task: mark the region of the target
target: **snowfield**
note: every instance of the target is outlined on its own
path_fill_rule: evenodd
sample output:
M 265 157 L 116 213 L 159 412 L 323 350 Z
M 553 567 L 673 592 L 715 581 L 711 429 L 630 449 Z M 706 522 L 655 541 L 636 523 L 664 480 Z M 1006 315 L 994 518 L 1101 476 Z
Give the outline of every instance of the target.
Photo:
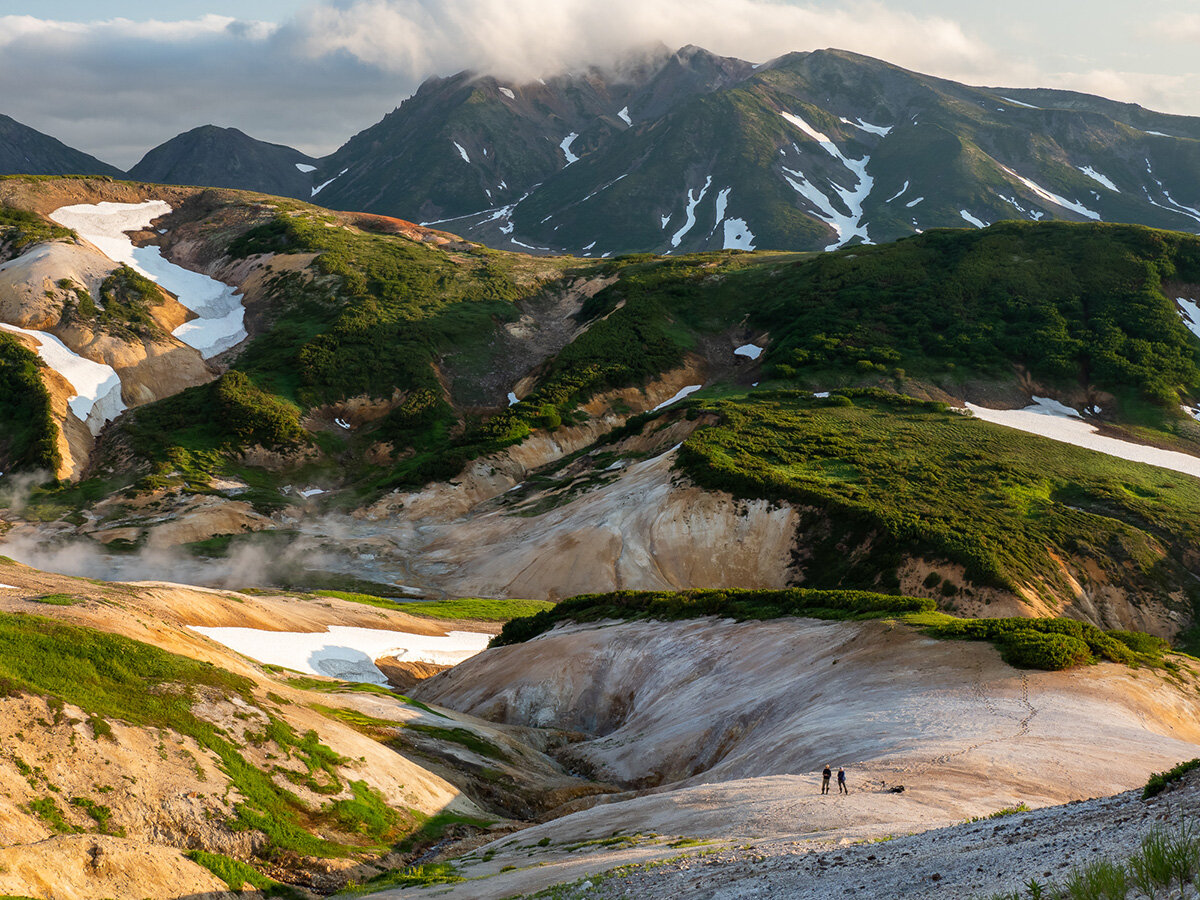
M 734 355 L 748 358 L 752 360 L 757 360 L 763 352 L 763 348 L 752 343 L 748 343 L 738 347 L 734 351 Z
M 863 217 L 863 205 L 873 188 L 874 180 L 866 171 L 871 158 L 865 155 L 857 160 L 846 157 L 829 137 L 816 130 L 798 115 L 782 111 L 782 117 L 820 145 L 823 150 L 842 164 L 856 179 L 855 188 L 848 189 L 831 182 L 830 186 L 850 213 L 844 213 L 835 208 L 829 196 L 819 189 L 800 171 L 783 167 L 784 178 L 793 188 L 816 207 L 816 214 L 834 229 L 839 239 L 825 249 L 832 250 L 844 246 L 856 236 L 865 244 L 872 244 Z
M 152 220 L 172 212 L 170 205 L 163 201 L 149 200 L 139 204 L 105 202 L 61 207 L 49 215 L 52 220 L 74 230 L 115 262 L 127 265 L 172 293 L 184 307 L 199 317 L 176 328 L 173 335 L 209 358 L 236 345 L 248 336 L 244 326 L 244 307 L 234 288 L 200 273 L 187 270 L 164 259 L 158 246 L 135 247 L 126 232 L 148 228 Z
M 1101 435 L 1095 427 L 1083 420 L 1077 411 L 1053 400 L 1034 396 L 1032 405 L 1020 410 L 1000 410 L 981 407 L 967 402 L 967 407 L 976 418 L 1126 460 L 1148 464 L 1200 478 L 1200 457 L 1133 443 Z
M 55 336 L 46 332 L 29 330 L 0 322 L 0 329 L 30 337 L 38 344 L 37 353 L 44 363 L 68 381 L 75 393 L 68 401 L 69 408 L 89 429 L 93 435 L 98 435 L 104 424 L 120 415 L 126 408 L 121 395 L 122 387 L 119 377 L 114 369 L 107 365 L 90 360 L 78 355 Z
M 1186 327 L 1195 335 L 1200 339 L 1200 306 L 1195 301 L 1181 297 L 1176 300 L 1179 307 L 1181 317 Z
M 679 392 L 669 399 L 655 406 L 651 411 L 656 412 L 678 401 L 683 399 L 701 389 L 703 385 L 697 384 L 684 387 Z
M 261 663 L 283 666 L 307 674 L 331 677 L 346 681 L 386 684 L 388 680 L 374 664 L 374 660 L 384 656 L 439 665 L 454 665 L 484 650 L 491 635 L 453 630 L 446 636 L 417 635 L 404 632 L 344 626 L 330 626 L 326 633 L 275 632 L 249 628 L 194 626 L 192 630 Z
M 1044 200 L 1069 210 L 1094 221 L 1101 221 L 1100 214 L 1086 207 L 1077 201 L 1069 200 L 1042 187 L 1031 180 L 1024 177 L 1007 167 L 1000 165 L 1001 169 L 1022 183 L 1039 197 Z

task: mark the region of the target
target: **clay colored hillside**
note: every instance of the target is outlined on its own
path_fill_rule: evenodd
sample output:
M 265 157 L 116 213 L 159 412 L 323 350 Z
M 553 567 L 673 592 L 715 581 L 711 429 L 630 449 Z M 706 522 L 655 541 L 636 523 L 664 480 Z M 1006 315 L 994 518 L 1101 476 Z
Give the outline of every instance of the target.
M 1107 664 L 1056 673 L 1012 669 L 987 645 L 932 640 L 907 627 L 884 623 L 822 623 L 798 619 L 741 623 L 706 619 L 684 622 L 561 627 L 530 642 L 488 651 L 421 685 L 416 694 L 428 701 L 507 724 L 567 732 L 573 738 L 555 752 L 562 761 L 629 790 L 483 848 L 460 861 L 458 872 L 469 879 L 454 896 L 499 898 L 593 875 L 609 868 L 677 856 L 680 845 L 788 847 L 878 839 L 943 827 L 1019 805 L 1038 807 L 1107 795 L 1141 785 L 1149 775 L 1200 753 L 1194 664 L 1154 671 Z M 822 797 L 818 773 L 824 764 L 846 767 L 852 792 L 847 797 Z M 583 846 L 600 855 L 581 860 Z

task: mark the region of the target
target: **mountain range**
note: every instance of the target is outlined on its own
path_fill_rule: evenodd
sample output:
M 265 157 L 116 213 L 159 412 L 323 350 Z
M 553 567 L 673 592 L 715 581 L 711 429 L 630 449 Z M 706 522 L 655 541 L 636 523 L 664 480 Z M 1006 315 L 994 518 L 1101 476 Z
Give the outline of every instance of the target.
M 840 50 L 791 53 L 759 66 L 689 46 L 672 53 L 663 49 L 630 59 L 616 73 L 590 69 L 516 85 L 468 72 L 429 80 L 392 112 L 322 160 L 213 125 L 194 129 L 152 150 L 127 174 L 138 180 L 242 188 L 312 200 L 328 207 L 381 214 L 443 227 L 497 248 L 598 257 L 641 250 L 666 253 L 718 249 L 818 249 L 888 241 L 936 227 L 979 227 L 1004 219 L 1125 222 L 1186 231 L 1200 231 L 1200 120 L 1062 90 L 969 87 Z M 99 161 L 61 155 L 43 154 L 41 171 L 116 174 Z M 0 172 L 29 172 L 21 152 L 0 153 Z

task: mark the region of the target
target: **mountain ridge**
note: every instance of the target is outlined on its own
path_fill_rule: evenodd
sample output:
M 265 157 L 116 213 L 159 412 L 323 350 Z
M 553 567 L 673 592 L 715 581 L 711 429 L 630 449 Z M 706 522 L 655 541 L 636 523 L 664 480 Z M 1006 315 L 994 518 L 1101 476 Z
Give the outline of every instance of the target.
M 1106 98 L 1058 89 L 973 87 L 842 50 L 795 51 L 757 65 L 690 46 L 672 52 L 663 47 L 644 50 L 613 71 L 592 68 L 517 84 L 470 71 L 430 78 L 399 106 L 320 160 L 216 126 L 200 126 L 153 149 L 129 173 L 141 179 L 257 190 L 440 226 L 495 247 L 523 252 L 601 257 L 627 252 L 675 253 L 719 249 L 813 250 L 891 240 L 937 227 L 976 227 L 1005 219 L 1124 222 L 1178 230 L 1200 231 L 1200 118 L 1160 113 Z

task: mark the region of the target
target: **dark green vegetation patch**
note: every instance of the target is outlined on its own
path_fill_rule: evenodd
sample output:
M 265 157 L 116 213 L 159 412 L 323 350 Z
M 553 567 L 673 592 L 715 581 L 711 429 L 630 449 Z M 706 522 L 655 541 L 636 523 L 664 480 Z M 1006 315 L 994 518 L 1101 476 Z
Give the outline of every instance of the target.
M 1142 799 L 1148 799 L 1161 793 L 1169 784 L 1179 780 L 1186 774 L 1200 767 L 1200 757 L 1179 764 L 1165 772 L 1152 774 L 1143 790 Z
M 0 470 L 45 470 L 53 475 L 61 463 L 61 456 L 57 445 L 58 427 L 53 416 L 51 397 L 41 378 L 42 363 L 34 352 L 27 349 L 10 334 L 0 331 Z
M 1106 632 L 1089 623 L 1063 618 L 1030 618 L 960 619 L 946 616 L 927 626 L 927 633 L 937 638 L 989 641 L 998 648 L 1006 662 L 1016 667 L 1049 670 L 1061 670 L 1103 659 L 1130 666 L 1147 665 L 1162 666 L 1166 643 L 1149 635 L 1122 631 Z
M 833 619 L 877 618 L 909 613 L 934 611 L 936 604 L 933 600 L 850 590 L 813 590 L 793 588 L 780 590 L 745 590 L 741 589 L 673 591 L 623 591 L 581 595 L 562 601 L 552 608 L 530 617 L 511 620 L 488 646 L 503 646 L 527 641 L 563 622 L 594 622 L 608 619 L 673 621 L 708 616 L 717 616 L 739 620 L 763 620 L 791 616 Z
M 545 633 L 560 624 L 614 621 L 674 621 L 712 616 L 739 621 L 776 619 L 791 616 L 832 620 L 892 618 L 924 629 L 932 638 L 988 641 L 998 648 L 1006 662 L 1020 668 L 1059 670 L 1104 659 L 1130 666 L 1171 667 L 1164 660 L 1167 642 L 1142 633 L 1123 631 L 1105 632 L 1091 624 L 1064 618 L 1035 618 L 963 619 L 936 612 L 933 599 L 844 590 L 729 590 L 623 591 L 575 596 L 538 615 L 509 622 L 489 646 L 496 647 L 522 643 Z

